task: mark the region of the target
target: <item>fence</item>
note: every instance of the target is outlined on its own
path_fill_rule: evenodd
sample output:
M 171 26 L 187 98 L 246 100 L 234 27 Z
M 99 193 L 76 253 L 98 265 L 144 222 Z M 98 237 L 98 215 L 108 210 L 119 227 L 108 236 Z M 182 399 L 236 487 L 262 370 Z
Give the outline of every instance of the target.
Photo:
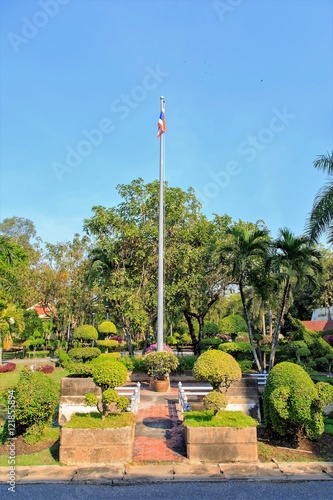
M 191 406 L 188 402 L 188 396 L 204 396 L 208 394 L 213 389 L 212 386 L 183 386 L 181 382 L 178 382 L 178 395 L 179 405 L 182 412 L 186 412 L 191 410 Z
M 129 411 L 134 412 L 132 413 L 137 413 L 138 409 L 138 406 L 140 402 L 140 391 L 141 385 L 139 381 L 133 388 L 133 386 L 129 386 L 115 387 L 115 389 L 120 396 L 124 395 L 125 396 L 130 397 L 130 404 Z

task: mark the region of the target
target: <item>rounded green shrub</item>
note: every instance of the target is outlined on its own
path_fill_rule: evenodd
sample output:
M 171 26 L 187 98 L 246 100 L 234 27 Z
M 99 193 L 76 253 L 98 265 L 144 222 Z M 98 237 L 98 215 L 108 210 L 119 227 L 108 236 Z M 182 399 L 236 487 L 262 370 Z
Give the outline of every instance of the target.
M 235 359 L 230 355 L 224 352 L 217 350 L 212 350 L 206 352 L 199 356 L 193 367 L 193 375 L 196 380 L 209 382 L 213 387 L 214 390 L 220 390 L 224 387 L 229 387 L 232 382 L 241 379 L 241 370 Z
M 84 404 L 88 406 L 96 406 L 98 403 L 98 398 L 96 394 L 92 393 L 86 393 L 85 396 L 84 400 Z
M 79 347 L 77 348 L 73 348 L 68 351 L 68 355 L 73 361 L 78 362 L 88 362 L 95 358 L 96 358 L 101 355 L 101 351 L 97 348 L 89 347 Z
M 264 402 L 264 417 L 267 424 L 277 433 L 282 436 L 295 435 L 301 432 L 311 439 L 318 439 L 324 430 L 322 414 L 323 402 L 325 398 L 324 391 L 320 385 L 317 391 L 315 384 L 303 368 L 296 364 L 288 362 L 283 362 L 273 367 L 269 374 L 263 396 Z
M 162 378 L 166 375 L 177 369 L 179 363 L 178 359 L 172 352 L 164 351 L 153 351 L 145 355 L 145 361 L 147 373 L 153 377 L 158 378 Z
M 116 327 L 114 323 L 110 321 L 103 321 L 98 327 L 98 331 L 103 334 L 106 335 L 115 334 L 117 331 Z
M 222 393 L 214 390 L 204 396 L 203 401 L 205 408 L 205 409 L 214 411 L 214 413 L 218 413 L 217 412 L 225 409 L 227 405 L 227 400 L 226 395 Z
M 15 410 L 15 418 L 16 432 L 21 435 L 29 428 L 38 424 L 39 430 L 52 421 L 52 417 L 59 402 L 60 395 L 58 384 L 41 371 L 34 372 L 27 368 L 23 368 L 20 378 L 14 390 Z
M 127 368 L 123 364 L 118 361 L 105 361 L 105 362 L 94 365 L 92 373 L 94 383 L 101 387 L 103 392 L 108 388 L 112 388 L 123 385 L 127 378 Z
M 68 370 L 70 376 L 75 376 L 81 378 L 87 377 L 91 377 L 92 375 L 93 365 L 90 363 L 79 363 L 71 362 L 67 365 L 66 366 L 66 370 Z
M 92 360 L 92 364 L 98 364 L 107 361 L 115 361 L 120 359 L 121 357 L 120 353 L 119 352 L 115 352 L 113 353 L 103 353 L 101 354 L 97 357 Z
M 98 340 L 97 342 L 97 346 L 104 349 L 114 351 L 119 347 L 119 342 L 116 340 Z
M 82 341 L 90 342 L 98 339 L 98 333 L 95 327 L 91 325 L 83 325 L 76 328 L 75 328 L 73 336 L 74 339 Z

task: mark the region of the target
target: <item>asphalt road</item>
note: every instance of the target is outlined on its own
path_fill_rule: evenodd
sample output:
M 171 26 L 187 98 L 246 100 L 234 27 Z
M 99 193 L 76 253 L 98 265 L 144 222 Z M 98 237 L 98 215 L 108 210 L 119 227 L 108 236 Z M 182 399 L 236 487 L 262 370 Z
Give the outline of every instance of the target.
M 333 500 L 333 481 L 295 481 L 285 482 L 241 481 L 235 480 L 224 482 L 197 482 L 146 484 L 141 484 L 124 486 L 71 484 L 49 484 L 51 483 L 16 485 L 15 492 L 9 492 L 6 484 L 0 484 L 0 499 L 12 498 L 16 500 L 54 500 L 84 500 L 88 499 L 147 500 L 151 499 L 174 500 L 212 500 L 216 499 L 225 500 Z

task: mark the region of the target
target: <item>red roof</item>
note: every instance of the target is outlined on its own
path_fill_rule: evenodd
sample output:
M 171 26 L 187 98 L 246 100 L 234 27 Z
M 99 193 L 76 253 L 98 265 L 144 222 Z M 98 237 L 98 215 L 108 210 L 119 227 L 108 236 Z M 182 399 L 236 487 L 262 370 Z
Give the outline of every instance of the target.
M 28 309 L 33 310 L 35 310 L 40 318 L 42 319 L 44 318 L 51 317 L 52 316 L 52 312 L 50 308 L 47 304 L 38 303 Z
M 302 321 L 306 328 L 310 330 L 318 332 L 321 331 L 333 329 L 333 320 L 312 320 L 308 321 Z

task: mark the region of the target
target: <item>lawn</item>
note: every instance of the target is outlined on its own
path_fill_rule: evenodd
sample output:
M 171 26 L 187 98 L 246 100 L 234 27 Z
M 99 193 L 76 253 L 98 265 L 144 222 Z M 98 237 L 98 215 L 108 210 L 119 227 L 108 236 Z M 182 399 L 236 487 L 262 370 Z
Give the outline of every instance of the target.
M 14 372 L 2 373 L 0 376 L 0 390 L 14 387 L 17 383 L 19 379 L 20 373 L 25 366 L 33 364 L 27 360 L 27 362 L 23 364 L 24 363 L 17 363 L 16 368 Z M 53 373 L 48 376 L 57 382 L 62 378 L 67 376 L 68 372 L 64 369 L 60 367 L 56 367 Z M 39 364 L 51 364 L 51 362 L 44 361 Z M 12 361 L 15 363 L 15 360 Z

